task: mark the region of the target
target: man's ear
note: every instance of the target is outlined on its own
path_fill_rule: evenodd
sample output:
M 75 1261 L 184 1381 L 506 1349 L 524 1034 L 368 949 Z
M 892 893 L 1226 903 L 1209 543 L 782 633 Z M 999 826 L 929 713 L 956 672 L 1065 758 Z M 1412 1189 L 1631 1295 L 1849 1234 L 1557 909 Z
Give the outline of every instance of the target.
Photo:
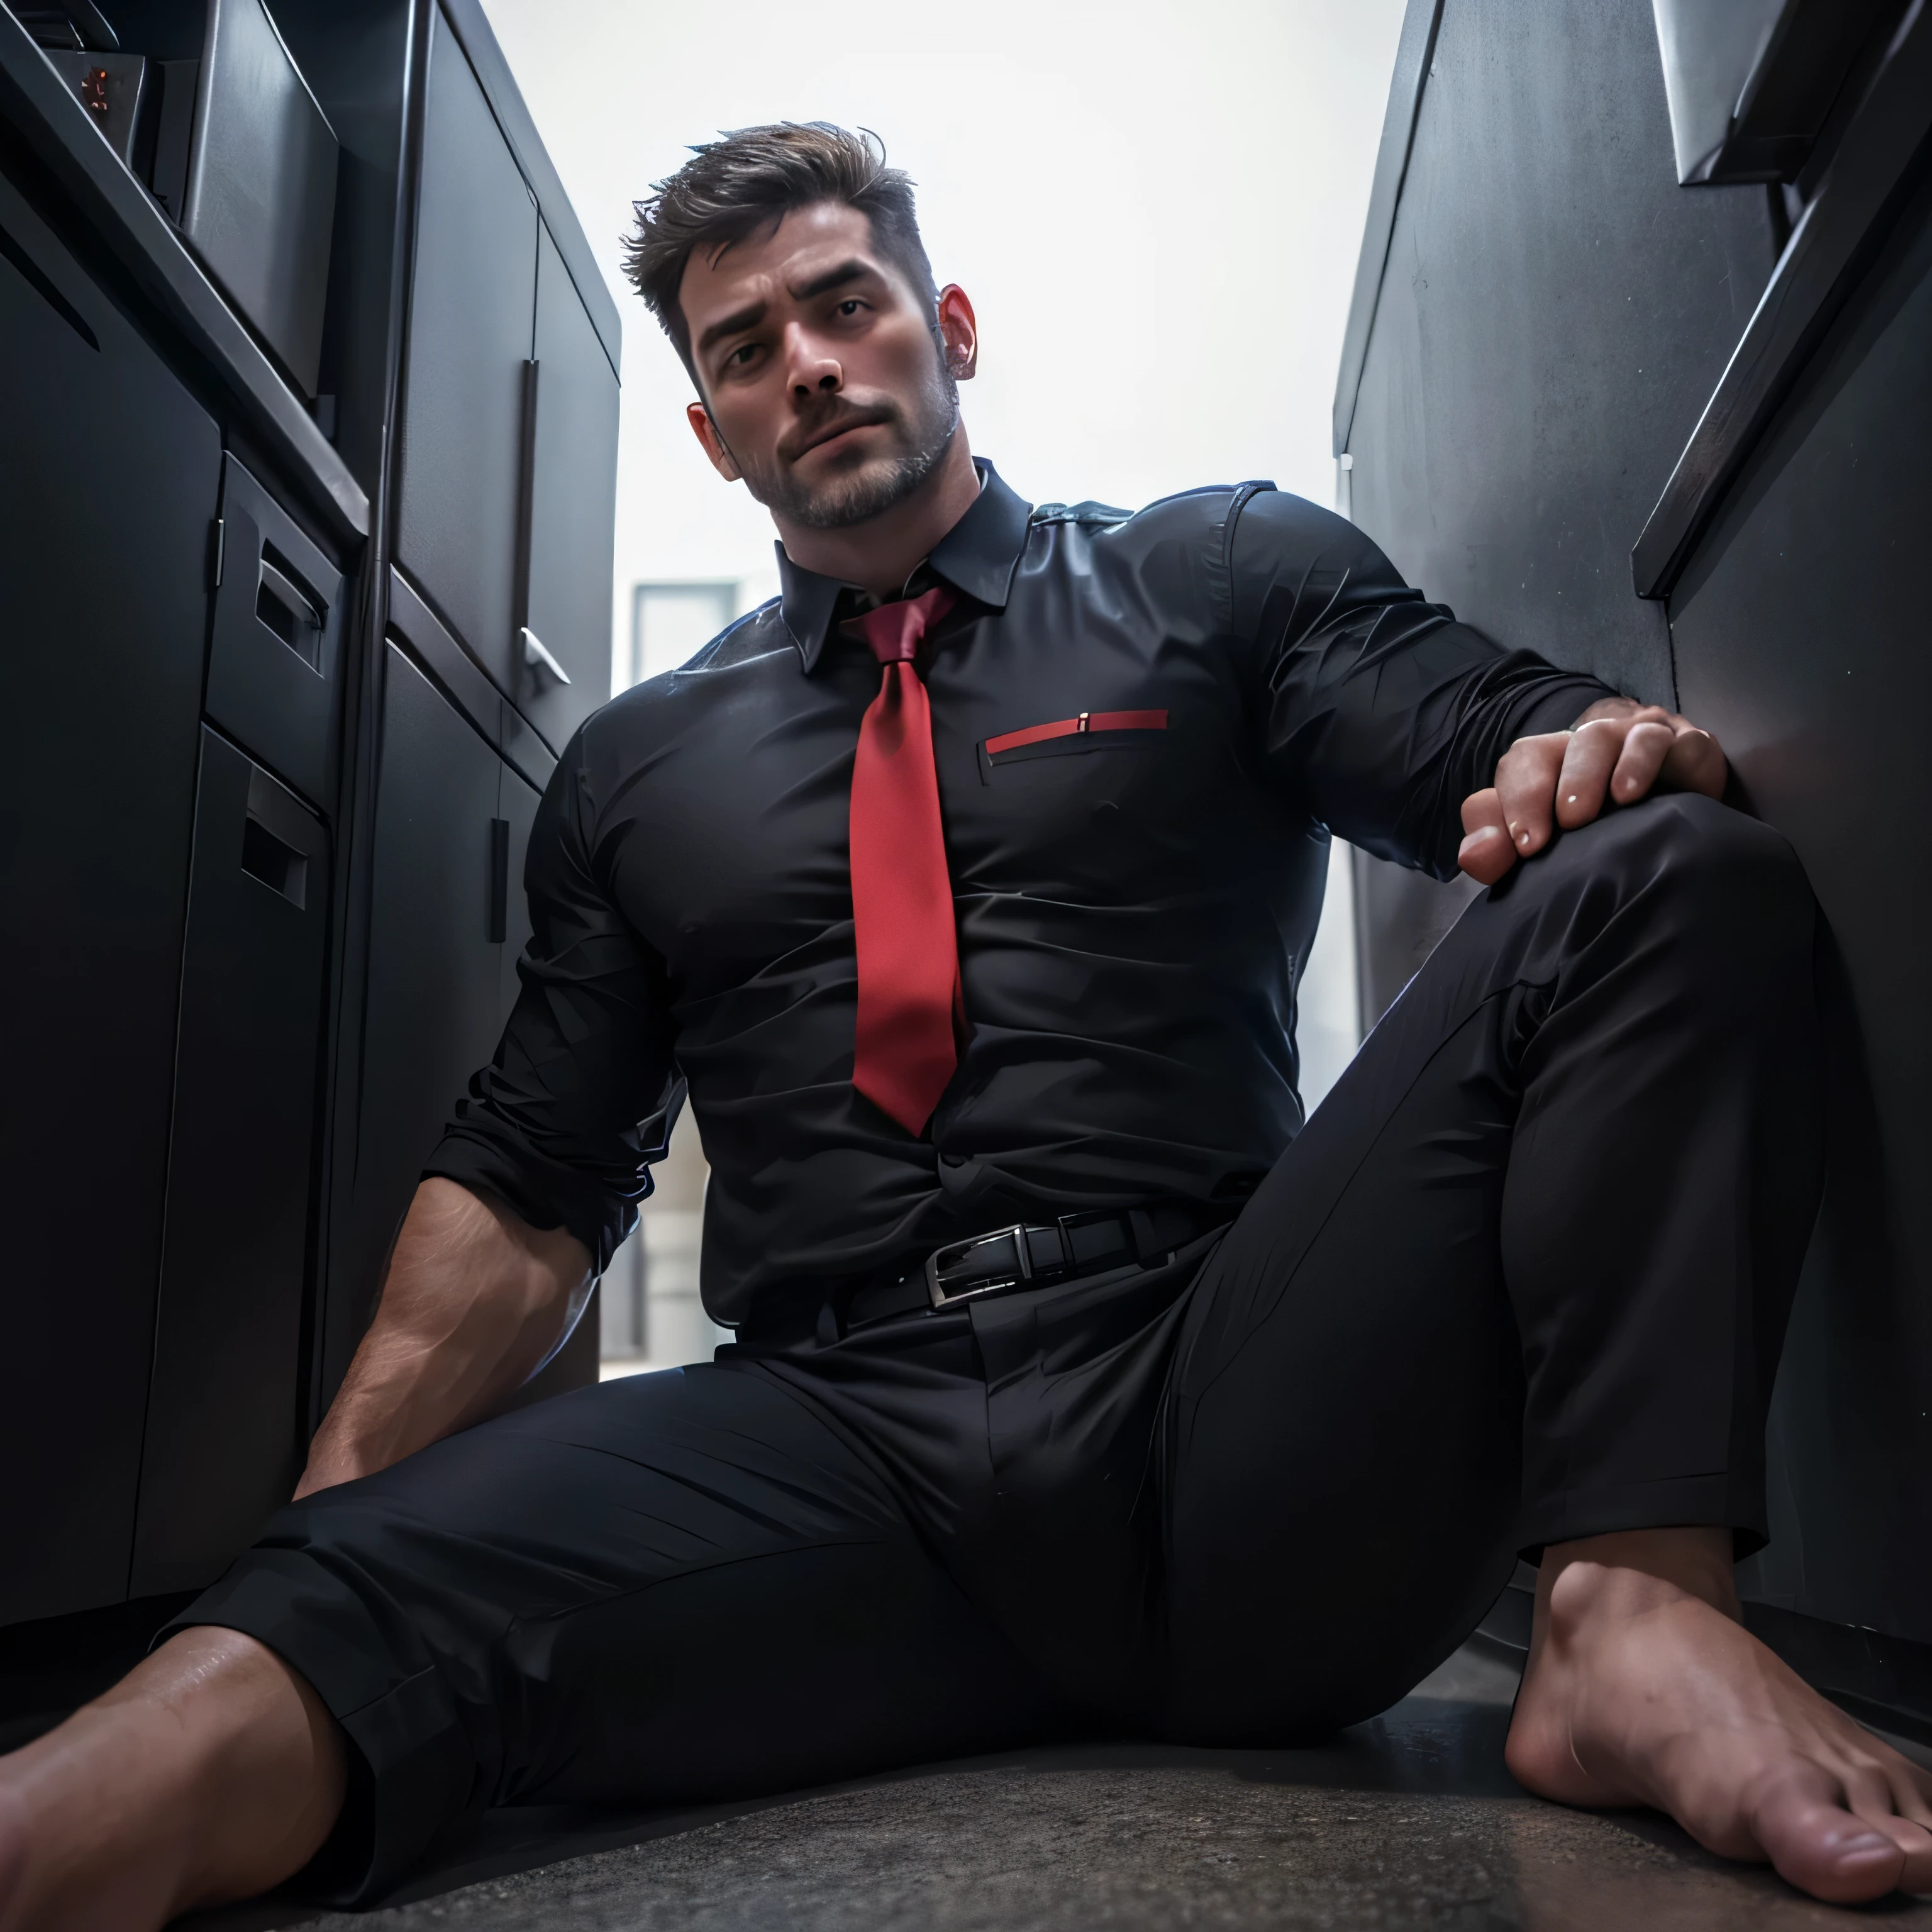
M 940 293 L 938 302 L 938 318 L 940 332 L 945 346 L 947 373 L 956 380 L 970 380 L 976 371 L 977 342 L 976 322 L 972 305 L 964 291 L 956 284 L 948 284 Z
M 702 402 L 694 401 L 687 405 L 687 419 L 710 462 L 722 478 L 729 482 L 742 481 L 742 472 L 710 416 L 707 408 Z

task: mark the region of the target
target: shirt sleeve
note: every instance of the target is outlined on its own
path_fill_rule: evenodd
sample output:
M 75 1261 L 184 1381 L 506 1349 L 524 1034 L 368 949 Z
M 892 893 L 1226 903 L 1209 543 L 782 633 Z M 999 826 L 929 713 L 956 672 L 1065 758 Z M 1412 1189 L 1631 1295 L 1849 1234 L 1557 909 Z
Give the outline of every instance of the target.
M 663 1157 L 686 1089 L 676 1068 L 667 975 L 662 959 L 623 916 L 599 883 L 580 733 L 567 748 L 538 806 L 526 860 L 525 883 L 534 934 L 518 964 L 520 993 L 492 1062 L 474 1076 L 425 1172 L 495 1193 L 536 1227 L 566 1226 L 592 1252 L 599 1274 L 635 1224 L 637 1204 L 652 1190 L 648 1164 Z
M 1559 670 L 1530 651 L 1504 649 L 1406 586 L 1376 545 L 1348 521 L 1294 496 L 1264 490 L 1240 505 L 1227 550 L 1234 632 L 1250 646 L 1267 765 L 1276 784 L 1336 834 L 1372 854 L 1447 879 L 1455 875 L 1462 799 L 1492 783 L 1498 759 L 1517 736 L 1563 728 L 1612 689 L 1588 676 Z

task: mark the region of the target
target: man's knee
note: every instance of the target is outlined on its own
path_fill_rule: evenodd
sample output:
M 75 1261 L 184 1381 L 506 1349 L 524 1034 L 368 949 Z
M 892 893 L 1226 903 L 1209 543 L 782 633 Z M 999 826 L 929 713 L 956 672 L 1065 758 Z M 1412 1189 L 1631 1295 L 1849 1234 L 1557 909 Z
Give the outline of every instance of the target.
M 1655 866 L 1688 873 L 1736 866 L 1791 868 L 1803 878 L 1790 843 L 1776 830 L 1720 802 L 1694 792 L 1663 792 L 1634 805 L 1612 810 L 1566 838 L 1648 861 Z
M 1576 857 L 1590 870 L 1613 870 L 1634 892 L 1655 896 L 1695 924 L 1719 927 L 1735 939 L 1753 932 L 1808 937 L 1815 904 L 1798 854 L 1780 832 L 1756 819 L 1702 794 L 1669 792 L 1617 811 L 1567 837 Z

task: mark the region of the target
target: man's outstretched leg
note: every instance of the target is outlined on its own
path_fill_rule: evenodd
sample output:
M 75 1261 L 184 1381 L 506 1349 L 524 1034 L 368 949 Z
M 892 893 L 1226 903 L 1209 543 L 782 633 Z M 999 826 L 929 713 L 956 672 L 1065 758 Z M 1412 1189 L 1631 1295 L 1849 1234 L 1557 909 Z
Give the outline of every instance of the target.
M 577 1391 L 450 1437 L 374 1475 L 316 1492 L 278 1514 L 257 1545 L 182 1616 L 185 1628 L 112 1694 L 0 1766 L 0 1932 L 152 1932 L 186 1904 L 250 1894 L 298 1873 L 309 1896 L 363 1905 L 393 1887 L 441 1826 L 467 1807 L 564 1802 L 652 1806 L 734 1798 L 1030 1742 L 1064 1724 L 1060 1704 L 927 1550 L 878 1464 L 760 1366 L 743 1363 L 647 1375 Z M 890 1353 L 880 1370 L 932 1396 L 944 1425 L 953 1365 L 970 1370 L 971 1334 L 958 1320 L 921 1350 Z
M 1932 1891 L 1932 1776 L 1910 1763 L 1811 1689 L 1742 1628 L 1733 1582 L 1730 1532 L 1682 1528 L 1600 1536 L 1549 1548 L 1540 1566 L 1531 1652 L 1505 1754 L 1512 1772 L 1534 1792 L 1585 1807 L 1648 1804 L 1670 1812 L 1706 1847 L 1730 1858 L 1768 1860 L 1787 1880 L 1820 1898 L 1840 1903 L 1873 1899 L 1894 1889 Z
M 188 1907 L 254 1895 L 286 1879 L 306 1864 L 326 1839 L 344 1801 L 346 1756 L 341 1732 L 309 1686 L 264 1646 L 234 1630 L 200 1627 L 177 1635 L 113 1689 L 42 1738 L 0 1760 L 0 1932 L 86 1932 L 158 1927 Z

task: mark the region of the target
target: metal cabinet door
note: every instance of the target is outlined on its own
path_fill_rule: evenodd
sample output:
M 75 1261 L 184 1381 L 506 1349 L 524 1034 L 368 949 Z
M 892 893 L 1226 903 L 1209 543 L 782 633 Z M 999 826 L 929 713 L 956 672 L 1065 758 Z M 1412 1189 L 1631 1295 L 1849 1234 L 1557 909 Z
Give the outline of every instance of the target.
M 8 1096 L 0 1142 L 0 1204 L 10 1232 L 0 1320 L 0 1623 L 116 1601 L 125 1594 L 159 1260 L 207 614 L 207 555 L 222 454 L 216 426 L 3 178 L 0 182 L 0 638 L 4 640 L 8 750 L 0 765 L 0 1009 L 7 1014 Z
M 130 1593 L 138 1597 L 211 1582 L 288 1495 L 296 1478 L 302 1381 L 300 1359 L 317 1110 L 316 1091 L 329 902 L 328 838 L 322 824 L 272 776 L 214 732 L 204 728 L 186 943 L 165 1241 Z
M 619 400 L 619 381 L 548 230 L 538 230 L 527 554 L 528 586 L 520 679 L 508 694 L 554 750 L 560 750 L 578 724 L 610 695 L 611 598 Z M 552 659 L 570 681 L 566 684 L 545 659 Z
M 502 688 L 509 690 L 517 674 L 517 572 L 524 464 L 526 371 L 531 351 L 538 222 L 535 204 L 463 50 L 439 11 L 432 11 L 421 184 L 417 211 L 404 372 L 396 555 L 399 563 Z
M 368 956 L 353 1190 L 349 1228 L 332 1261 L 331 1304 L 326 1312 L 322 1398 L 331 1399 L 369 1318 L 386 1254 L 428 1159 L 473 1072 L 492 1057 L 502 1024 L 502 944 L 491 930 L 501 908 L 494 892 L 501 758 L 393 642 L 383 652 L 384 686 L 373 848 Z
M 502 1005 L 506 1020 L 520 988 L 516 965 L 531 937 L 532 928 L 524 880 L 525 862 L 540 794 L 513 769 L 506 766 L 502 774 L 498 812 L 506 832 L 501 841 L 505 863 L 506 897 L 502 968 Z M 572 1334 L 557 1353 L 507 1406 L 520 1408 L 598 1379 L 601 1321 L 598 1291 L 595 1289 Z
M 524 869 L 530 836 L 540 794 L 514 770 L 504 769 L 500 791 L 499 815 L 505 826 L 503 843 L 504 934 L 500 998 L 502 1015 L 506 1021 L 521 988 L 516 968 L 532 933 L 524 883 Z

